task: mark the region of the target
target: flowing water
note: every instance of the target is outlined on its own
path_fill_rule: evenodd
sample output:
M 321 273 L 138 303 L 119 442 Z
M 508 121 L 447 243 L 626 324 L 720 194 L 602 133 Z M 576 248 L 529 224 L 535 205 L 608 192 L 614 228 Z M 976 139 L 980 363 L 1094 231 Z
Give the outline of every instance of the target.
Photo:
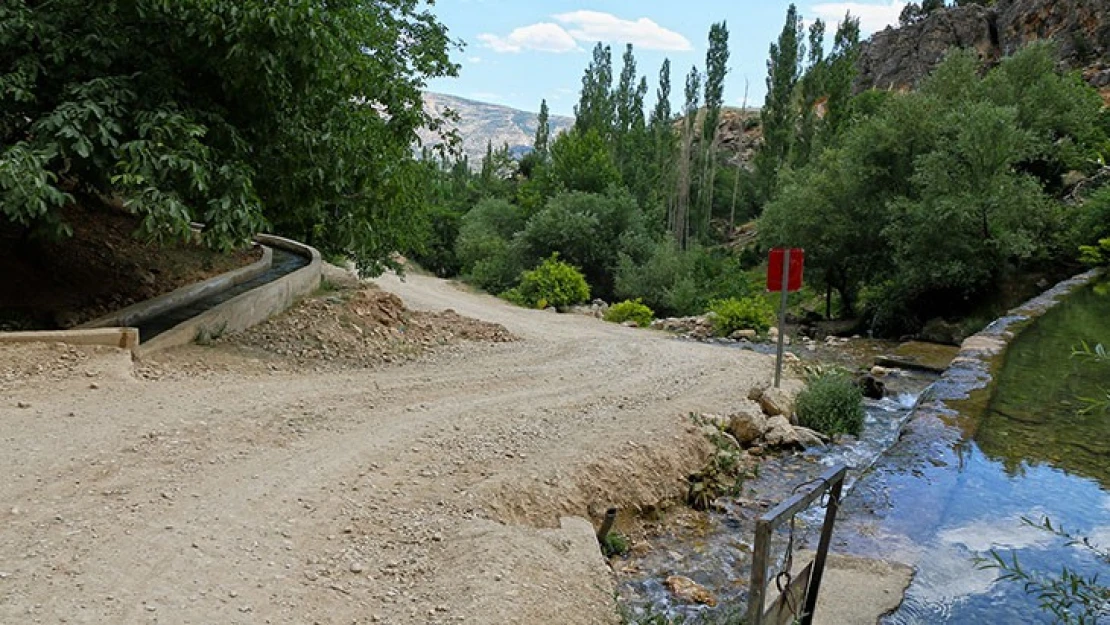
M 663 582 L 670 575 L 686 576 L 707 588 L 719 599 L 723 610 L 733 610 L 746 601 L 752 543 L 756 519 L 778 502 L 790 496 L 797 485 L 811 481 L 831 466 L 844 463 L 852 469 L 846 486 L 851 489 L 856 476 L 872 464 L 894 443 L 914 404 L 917 396 L 936 377 L 925 373 L 905 372 L 886 381 L 893 394 L 881 400 L 865 400 L 866 416 L 864 430 L 859 439 L 847 437 L 836 444 L 821 449 L 769 458 L 762 463 L 759 474 L 745 481 L 740 497 L 718 499 L 713 512 L 673 528 L 665 535 L 651 540 L 653 550 L 617 565 L 621 580 L 620 592 L 623 603 L 635 614 L 655 613 L 678 617 L 692 617 L 709 608 L 682 604 L 671 597 Z M 813 548 L 816 544 L 816 531 L 823 518 L 824 510 L 816 506 L 799 516 L 795 530 L 797 548 Z M 781 560 L 789 535 L 788 529 L 777 534 L 773 551 L 777 560 Z
M 739 498 L 723 502 L 707 517 L 652 541 L 654 549 L 619 566 L 622 599 L 633 614 L 658 613 L 690 617 L 708 609 L 676 603 L 661 583 L 667 575 L 686 575 L 715 593 L 724 605 L 740 606 L 746 599 L 755 518 L 827 467 L 842 462 L 851 468 L 848 494 L 837 523 L 832 550 L 911 563 L 917 571 L 901 609 L 882 620 L 885 625 L 1013 623 L 1052 623 L 1019 584 L 996 581 L 998 571 L 981 568 L 976 561 L 994 550 L 1017 556 L 1025 569 L 1041 574 L 1057 574 L 1064 565 L 1082 574 L 1102 573 L 1103 584 L 1110 576 L 1105 564 L 1059 537 L 1031 525 L 1047 518 L 1110 549 L 1110 413 L 1082 411 L 1085 397 L 1105 396 L 1110 390 L 1110 362 L 1099 363 L 1072 355 L 1081 343 L 1110 345 L 1110 288 L 1105 284 L 1081 288 L 1020 332 L 1007 349 L 989 390 L 967 394 L 986 374 L 974 366 L 954 368 L 943 380 L 924 391 L 932 399 L 965 398 L 925 417 L 918 413 L 904 431 L 917 395 L 934 380 L 923 374 L 908 374 L 895 384 L 896 397 L 867 403 L 867 423 L 862 438 L 822 450 L 766 460 L 759 477 L 748 482 Z M 813 508 L 798 517 L 796 546 L 813 548 L 823 510 Z M 780 565 L 788 532 L 779 532 L 772 556 Z M 999 321 L 1000 333 L 1014 320 Z
M 180 307 L 172 309 L 144 320 L 138 324 L 140 339 L 145 342 L 191 318 L 204 312 L 241 294 L 278 279 L 309 264 L 310 258 L 276 247 L 274 247 L 271 267 L 265 272 L 247 281 Z

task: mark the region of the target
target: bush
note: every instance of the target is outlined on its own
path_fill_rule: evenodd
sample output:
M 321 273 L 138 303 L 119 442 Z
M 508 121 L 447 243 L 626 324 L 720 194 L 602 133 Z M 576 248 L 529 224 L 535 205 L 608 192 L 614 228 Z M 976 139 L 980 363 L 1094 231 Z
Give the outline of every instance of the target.
M 535 269 L 523 273 L 519 287 L 506 294 L 508 300 L 533 308 L 564 307 L 588 301 L 590 295 L 589 287 L 582 273 L 574 267 L 559 260 L 557 254 L 553 254 Z
M 840 372 L 823 373 L 812 379 L 806 389 L 799 393 L 796 402 L 796 413 L 800 425 L 831 436 L 845 433 L 858 436 L 862 430 L 865 415 L 862 403 L 863 398 L 862 391 L 846 373 Z
M 741 299 L 731 298 L 711 301 L 710 309 L 715 315 L 713 322 L 714 333 L 718 336 L 729 336 L 739 330 L 751 329 L 761 333 L 768 331 L 774 318 L 774 311 L 766 299 L 756 296 Z
M 644 305 L 640 299 L 634 300 L 626 300 L 613 305 L 605 312 L 604 317 L 605 321 L 616 323 L 623 323 L 627 321 L 633 321 L 640 327 L 646 327 L 650 325 L 654 317 L 654 313 L 648 306 Z
M 1099 240 L 1098 245 L 1084 246 L 1080 246 L 1080 260 L 1086 264 L 1096 266 L 1110 263 L 1110 237 Z
M 742 298 L 754 290 L 736 258 L 724 253 L 695 246 L 682 251 L 670 237 L 656 243 L 648 243 L 640 252 L 640 259 L 622 254 L 616 274 L 615 295 L 628 300 L 639 298 L 660 316 L 685 316 L 698 314 L 705 311 L 713 299 Z

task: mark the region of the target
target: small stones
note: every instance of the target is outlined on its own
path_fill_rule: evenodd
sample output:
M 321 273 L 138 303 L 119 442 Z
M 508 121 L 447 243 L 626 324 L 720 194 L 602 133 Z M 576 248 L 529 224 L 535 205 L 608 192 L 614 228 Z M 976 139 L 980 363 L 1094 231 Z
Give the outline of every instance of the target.
M 360 574 L 365 571 L 364 565 L 360 562 L 356 561 L 351 563 L 349 567 L 350 572 L 356 574 Z
M 28 402 L 22 401 L 20 401 L 16 404 L 18 408 L 23 409 L 27 409 L 31 408 L 32 405 Z

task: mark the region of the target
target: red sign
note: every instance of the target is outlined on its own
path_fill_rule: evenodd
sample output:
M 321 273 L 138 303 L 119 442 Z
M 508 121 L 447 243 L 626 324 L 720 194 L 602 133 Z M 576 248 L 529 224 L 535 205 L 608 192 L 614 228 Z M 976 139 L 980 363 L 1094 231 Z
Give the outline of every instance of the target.
M 767 290 L 773 292 L 781 292 L 783 285 L 783 275 L 787 248 L 773 248 L 770 252 L 767 279 Z M 787 285 L 787 292 L 795 292 L 801 289 L 805 254 L 804 250 L 800 248 L 789 248 L 789 267 Z

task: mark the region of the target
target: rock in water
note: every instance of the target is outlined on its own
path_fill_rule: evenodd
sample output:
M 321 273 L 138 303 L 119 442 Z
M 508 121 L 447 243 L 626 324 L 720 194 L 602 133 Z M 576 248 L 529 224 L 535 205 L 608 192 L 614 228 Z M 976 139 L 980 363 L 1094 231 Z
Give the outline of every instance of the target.
M 665 580 L 664 584 L 675 598 L 686 603 L 691 603 L 705 605 L 712 607 L 717 606 L 717 600 L 715 596 L 706 589 L 689 578 L 684 576 L 675 575 L 669 577 Z
M 768 428 L 767 418 L 761 413 L 757 413 L 753 410 L 746 410 L 734 414 L 729 417 L 728 432 L 738 441 L 741 446 L 747 447 L 761 439 Z
M 882 399 L 886 394 L 885 383 L 873 375 L 869 374 L 864 374 L 857 379 L 857 384 L 860 388 L 864 396 L 871 399 Z

